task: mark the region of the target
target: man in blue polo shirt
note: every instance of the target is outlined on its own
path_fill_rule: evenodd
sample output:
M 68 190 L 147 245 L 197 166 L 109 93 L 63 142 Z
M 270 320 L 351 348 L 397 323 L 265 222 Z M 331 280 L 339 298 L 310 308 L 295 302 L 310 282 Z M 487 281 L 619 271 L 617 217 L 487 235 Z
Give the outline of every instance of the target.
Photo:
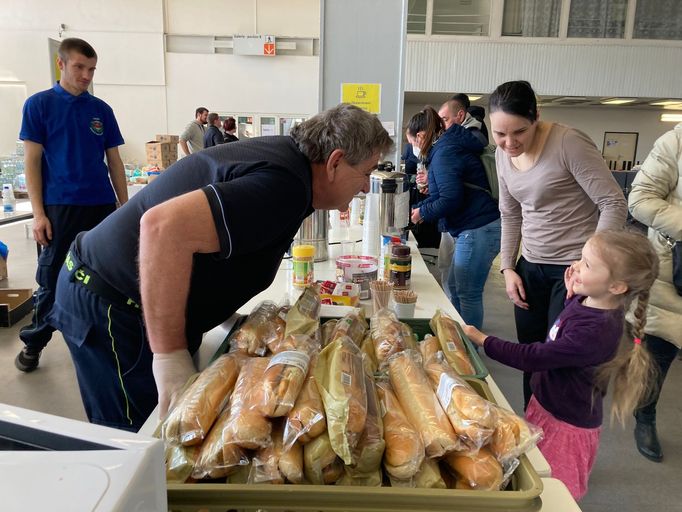
M 116 202 L 125 203 L 128 197 L 124 168 L 117 148 L 124 142 L 112 110 L 106 103 L 88 93 L 97 62 L 97 54 L 90 44 L 78 38 L 67 38 L 60 44 L 57 62 L 62 77 L 54 87 L 31 96 L 24 105 L 20 137 L 24 142 L 26 180 L 34 218 L 33 233 L 35 239 L 42 247 L 35 279 L 39 286 L 34 298 L 34 312 L 31 324 L 20 329 L 20 337 L 25 346 L 15 359 L 15 365 L 20 371 L 29 372 L 37 368 L 41 352 L 51 338 L 54 328 L 45 322 L 45 317 L 52 307 L 57 278 L 67 251 L 77 233 L 93 228 L 116 208 Z

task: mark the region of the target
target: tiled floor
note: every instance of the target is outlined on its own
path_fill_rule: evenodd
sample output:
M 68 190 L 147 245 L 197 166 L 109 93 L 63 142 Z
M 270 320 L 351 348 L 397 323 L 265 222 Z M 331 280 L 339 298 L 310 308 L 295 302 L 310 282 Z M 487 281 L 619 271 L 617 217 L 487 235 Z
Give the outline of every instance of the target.
M 682 404 L 677 395 L 682 387 L 682 363 L 675 361 L 666 382 L 659 405 L 658 427 L 665 454 L 664 463 L 656 464 L 648 461 L 638 454 L 634 445 L 631 422 L 624 430 L 619 426 L 604 425 L 599 455 L 590 482 L 590 491 L 580 505 L 585 512 L 599 512 L 682 511 L 679 488 L 682 469 Z M 29 374 L 20 373 L 14 366 L 13 361 L 21 346 L 18 336 L 19 327 L 28 321 L 28 317 L 10 328 L 0 328 L 0 402 L 76 419 L 85 419 L 69 354 L 58 332 L 43 354 L 39 369 Z M 9 280 L 0 282 L 0 287 L 35 288 L 34 276 L 36 265 L 35 242 L 26 236 L 25 222 L 0 227 L 0 240 L 9 246 Z M 483 331 L 508 339 L 515 339 L 515 332 L 511 305 L 506 298 L 503 280 L 497 271 L 493 271 L 486 287 L 485 298 L 486 316 Z M 502 366 L 486 358 L 485 363 L 498 384 L 517 411 L 522 407 L 520 372 Z

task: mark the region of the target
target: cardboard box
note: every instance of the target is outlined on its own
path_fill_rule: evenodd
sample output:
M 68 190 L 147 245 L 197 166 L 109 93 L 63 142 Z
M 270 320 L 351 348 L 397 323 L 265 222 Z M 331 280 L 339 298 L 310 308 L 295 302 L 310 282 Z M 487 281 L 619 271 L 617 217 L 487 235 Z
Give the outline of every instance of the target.
M 150 158 L 149 156 L 147 160 L 149 165 L 156 166 L 162 170 L 167 168 L 171 165 L 177 161 L 177 158 L 162 157 L 154 158 Z
M 33 289 L 0 289 L 0 327 L 8 327 L 20 320 L 32 311 L 34 306 L 33 301 Z
M 167 142 L 148 141 L 145 145 L 146 154 L 147 158 L 171 157 L 175 156 L 177 159 L 177 146 Z
M 156 141 L 161 142 L 166 142 L 177 145 L 179 142 L 179 136 L 177 135 L 161 134 L 157 134 L 156 137 Z

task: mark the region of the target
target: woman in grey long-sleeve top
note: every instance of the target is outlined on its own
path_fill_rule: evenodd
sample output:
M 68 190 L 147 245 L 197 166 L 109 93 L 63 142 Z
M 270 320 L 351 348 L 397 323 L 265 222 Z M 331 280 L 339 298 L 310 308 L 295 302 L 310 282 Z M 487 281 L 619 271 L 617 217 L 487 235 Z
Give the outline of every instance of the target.
M 513 301 L 519 343 L 530 343 L 544 340 L 550 327 L 563 307 L 566 296 L 563 273 L 573 261 L 579 260 L 584 242 L 597 230 L 623 228 L 627 215 L 626 200 L 595 145 L 585 134 L 566 126 L 539 120 L 535 93 L 527 81 L 514 81 L 499 85 L 490 98 L 491 131 L 497 146 L 496 160 L 500 190 L 499 206 L 502 220 L 501 269 L 504 275 L 507 295 Z M 524 373 L 524 398 L 526 406 L 530 398 L 529 373 Z M 518 259 L 519 244 L 522 255 Z

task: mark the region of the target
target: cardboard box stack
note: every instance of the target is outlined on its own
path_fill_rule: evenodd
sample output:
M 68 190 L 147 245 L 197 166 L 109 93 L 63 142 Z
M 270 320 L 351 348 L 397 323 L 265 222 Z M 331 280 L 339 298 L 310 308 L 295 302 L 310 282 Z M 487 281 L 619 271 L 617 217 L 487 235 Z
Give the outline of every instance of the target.
M 164 169 L 168 167 L 173 163 L 177 161 L 177 147 L 179 140 L 179 136 L 175 135 L 161 134 L 156 136 L 156 141 L 151 141 L 146 143 L 146 155 L 148 164 L 157 166 L 160 169 Z

